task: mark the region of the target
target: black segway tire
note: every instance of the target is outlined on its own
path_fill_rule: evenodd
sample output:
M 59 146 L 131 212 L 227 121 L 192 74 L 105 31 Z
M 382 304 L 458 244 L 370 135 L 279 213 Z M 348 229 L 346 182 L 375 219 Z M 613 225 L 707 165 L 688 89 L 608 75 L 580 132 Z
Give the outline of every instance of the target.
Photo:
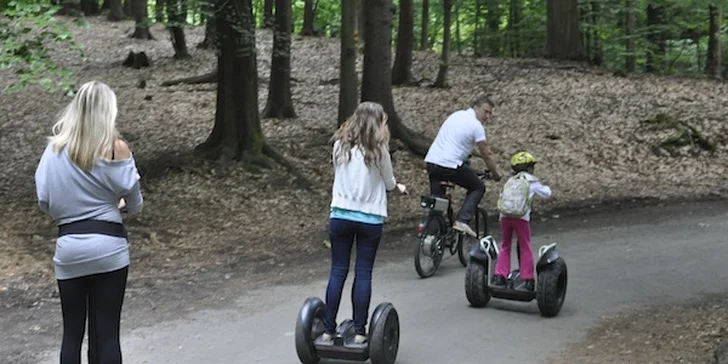
M 398 352 L 400 331 L 400 327 L 398 314 L 394 307 L 391 303 L 386 302 L 378 305 L 372 316 L 372 324 L 370 328 L 369 339 L 369 355 L 372 364 L 394 364 L 396 360 Z
M 566 264 L 563 258 L 560 257 L 548 265 L 540 270 L 537 278 L 536 297 L 540 313 L 544 317 L 554 317 L 559 313 L 563 305 L 565 297 L 568 280 L 568 276 Z
M 474 258 L 470 258 L 466 271 L 465 282 L 465 286 L 466 296 L 472 307 L 485 307 L 491 299 L 491 295 L 487 280 L 488 280 L 488 268 L 489 263 L 487 260 L 483 261 Z
M 323 333 L 323 321 L 325 313 L 325 304 L 318 297 L 308 297 L 305 301 L 300 310 L 296 324 L 295 331 L 295 340 L 296 352 L 302 364 L 318 364 L 320 360 L 314 345 L 314 340 Z

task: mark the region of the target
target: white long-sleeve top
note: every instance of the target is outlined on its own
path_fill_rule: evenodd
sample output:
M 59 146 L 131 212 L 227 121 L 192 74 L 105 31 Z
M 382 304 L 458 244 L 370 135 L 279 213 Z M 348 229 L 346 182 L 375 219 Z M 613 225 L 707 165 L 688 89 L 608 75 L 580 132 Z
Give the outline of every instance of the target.
M 336 141 L 333 148 L 332 157 L 335 168 L 331 207 L 362 212 L 387 217 L 387 197 L 386 192 L 393 190 L 396 186 L 396 180 L 393 174 L 391 155 L 387 150 L 383 150 L 381 159 L 370 167 L 365 164 L 363 154 L 356 146 L 351 149 L 351 160 L 336 160 L 336 152 L 341 142 Z

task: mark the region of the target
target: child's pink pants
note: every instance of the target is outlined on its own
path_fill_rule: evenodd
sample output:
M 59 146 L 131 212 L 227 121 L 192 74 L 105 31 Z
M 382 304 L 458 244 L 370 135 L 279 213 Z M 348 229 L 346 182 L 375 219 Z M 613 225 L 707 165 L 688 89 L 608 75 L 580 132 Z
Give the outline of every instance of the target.
M 520 253 L 521 262 L 519 264 L 521 279 L 534 279 L 534 261 L 530 241 L 531 234 L 529 221 L 517 218 L 502 217 L 500 223 L 503 242 L 502 243 L 496 266 L 495 274 L 500 276 L 507 277 L 510 272 L 511 254 L 511 243 L 514 231 L 517 237 Z

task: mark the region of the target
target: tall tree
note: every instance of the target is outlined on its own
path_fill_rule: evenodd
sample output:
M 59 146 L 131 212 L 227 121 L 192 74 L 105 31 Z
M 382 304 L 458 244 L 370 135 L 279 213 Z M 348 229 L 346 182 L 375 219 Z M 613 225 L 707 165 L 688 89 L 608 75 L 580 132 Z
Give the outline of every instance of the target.
M 420 50 L 425 50 L 429 48 L 429 0 L 422 0 L 422 12 L 421 25 Z
M 216 46 L 216 24 L 212 10 L 211 5 L 208 1 L 204 1 L 201 5 L 201 10 L 200 15 L 202 19 L 205 23 L 205 34 L 203 39 L 197 46 L 198 49 L 214 49 Z
M 302 28 L 300 32 L 300 35 L 310 36 L 315 34 L 314 21 L 315 23 L 315 12 L 313 0 L 305 0 L 304 5 L 304 18 Z
M 365 13 L 365 39 L 362 84 L 361 101 L 370 101 L 380 103 L 389 116 L 388 124 L 393 137 L 399 139 L 414 153 L 421 156 L 425 155 L 429 147 L 429 141 L 404 125 L 396 113 L 393 100 L 391 78 L 391 38 L 393 15 L 393 9 L 392 0 L 367 0 L 367 5 L 364 9 Z
M 119 21 L 123 19 L 124 15 L 122 5 L 122 0 L 108 0 L 109 8 L 109 12 L 107 16 L 109 21 Z
M 708 51 L 706 61 L 706 73 L 711 76 L 716 78 L 720 78 L 721 72 L 722 57 L 720 36 L 721 30 L 722 9 L 720 4 L 714 3 L 709 5 L 709 32 Z
M 487 12 L 486 21 L 488 29 L 488 41 L 489 55 L 492 57 L 498 57 L 501 53 L 500 37 L 498 35 L 501 21 L 500 4 L 501 0 L 488 0 L 487 5 Z
M 125 17 L 133 17 L 133 1 L 135 0 L 123 0 L 123 12 Z
M 292 100 L 290 83 L 291 65 L 291 40 L 292 22 L 291 15 L 292 11 L 291 6 L 291 0 L 275 0 L 275 20 L 273 26 L 273 33 L 274 39 L 272 52 L 271 71 L 267 104 L 262 115 L 266 118 L 295 118 L 296 116 Z
M 86 16 L 96 15 L 100 13 L 100 9 L 99 4 L 97 0 L 81 0 L 80 3 L 81 10 L 84 14 Z
M 358 81 L 356 71 L 357 46 L 354 36 L 356 25 L 356 4 L 359 2 L 353 2 L 349 0 L 341 0 L 341 25 L 340 66 L 340 75 L 339 79 L 340 85 L 339 96 L 338 121 L 337 126 L 343 124 L 348 117 L 353 113 L 357 106 L 358 88 Z
M 274 21 L 275 21 L 273 16 L 274 0 L 264 0 L 264 16 L 263 27 L 265 28 L 269 28 L 273 25 Z
M 626 19 L 625 20 L 625 49 L 626 53 L 625 64 L 625 72 L 635 72 L 636 66 L 636 57 L 634 37 L 636 25 L 636 17 L 634 4 L 635 0 L 625 0 Z
M 255 28 L 252 13 L 252 0 L 215 0 L 215 16 L 216 28 L 220 45 L 218 56 L 217 101 L 214 127 L 206 141 L 196 147 L 196 152 L 210 159 L 240 160 L 249 158 L 253 161 L 261 154 L 264 146 L 264 136 L 261 128 L 258 107 L 258 84 L 255 42 Z
M 578 0 L 547 0 L 547 30 L 546 57 L 561 60 L 583 60 L 585 56 L 584 44 L 579 22 L 580 16 Z
M 473 53 L 475 57 L 481 57 L 483 54 L 481 50 L 482 48 L 480 43 L 483 35 L 483 31 L 481 27 L 482 11 L 482 7 L 481 0 L 475 0 L 475 6 L 473 14 L 474 20 L 474 29 L 472 34 L 473 46 Z
M 437 77 L 433 87 L 444 88 L 448 86 L 447 75 L 450 59 L 451 37 L 451 18 L 452 0 L 443 0 L 444 28 L 443 42 L 440 65 Z
M 411 84 L 414 80 L 411 69 L 412 67 L 412 53 L 414 45 L 414 32 L 413 5 L 412 0 L 400 0 L 399 19 L 399 29 L 397 35 L 397 46 L 393 69 L 392 70 L 392 81 L 393 85 L 406 85 Z
M 665 57 L 667 50 L 667 39 L 664 27 L 666 23 L 664 6 L 658 4 L 648 3 L 646 12 L 648 31 L 646 37 L 648 41 L 648 48 L 646 54 L 645 71 L 650 73 L 660 71 L 664 66 Z
M 522 55 L 521 50 L 520 34 L 521 14 L 521 0 L 510 0 L 508 28 L 510 49 L 512 57 L 519 57 Z
M 171 36 L 173 46 L 175 53 L 174 58 L 181 59 L 189 58 L 189 55 L 186 43 L 184 28 L 186 21 L 186 17 L 187 13 L 184 4 L 185 0 L 166 0 L 165 9 L 166 7 L 168 21 L 167 26 Z
M 154 39 L 149 29 L 149 21 L 147 5 L 147 0 L 132 0 L 132 11 L 134 15 L 135 25 L 135 29 L 131 36 L 132 38 L 139 39 Z
M 585 41 L 586 39 L 586 55 L 590 63 L 599 67 L 602 64 L 604 55 L 603 50 L 603 44 L 600 31 L 601 15 L 601 11 L 600 0 L 591 0 L 583 5 L 583 17 L 582 21 L 587 24 Z

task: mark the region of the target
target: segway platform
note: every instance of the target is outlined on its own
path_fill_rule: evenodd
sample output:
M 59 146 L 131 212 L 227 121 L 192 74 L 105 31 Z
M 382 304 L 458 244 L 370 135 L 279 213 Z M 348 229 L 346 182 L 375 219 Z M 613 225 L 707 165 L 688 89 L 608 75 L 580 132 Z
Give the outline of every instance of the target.
M 539 256 L 536 264 L 535 291 L 523 291 L 512 289 L 523 282 L 520 278 L 519 269 L 512 271 L 507 278 L 505 287 L 491 285 L 499 252 L 498 246 L 493 236 L 486 236 L 475 246 L 471 252 L 465 279 L 465 286 L 466 296 L 471 305 L 475 307 L 485 307 L 492 297 L 509 300 L 528 302 L 536 299 L 542 316 L 547 317 L 557 316 L 562 307 L 565 297 L 568 278 L 566 264 L 564 260 L 555 248 L 556 243 L 543 246 L 538 250 Z
M 297 319 L 295 331 L 295 344 L 298 357 L 303 364 L 316 364 L 323 358 L 357 361 L 371 360 L 372 364 L 394 364 L 398 353 L 399 335 L 399 320 L 397 312 L 392 304 L 387 302 L 381 303 L 377 306 L 371 316 L 367 341 L 363 343 L 356 343 L 354 339 L 356 335 L 352 319 L 344 320 L 337 328 L 332 341 L 325 341 L 322 336 L 324 332 L 325 305 L 322 300 L 316 297 L 308 297 L 302 306 Z
M 355 335 L 353 321 L 348 318 L 338 326 L 333 340 L 329 341 L 323 340 L 322 336 L 318 336 L 314 341 L 315 349 L 319 356 L 329 358 L 335 358 L 343 360 L 360 361 L 366 361 L 369 357 L 369 347 L 368 343 L 356 343 L 354 340 Z

